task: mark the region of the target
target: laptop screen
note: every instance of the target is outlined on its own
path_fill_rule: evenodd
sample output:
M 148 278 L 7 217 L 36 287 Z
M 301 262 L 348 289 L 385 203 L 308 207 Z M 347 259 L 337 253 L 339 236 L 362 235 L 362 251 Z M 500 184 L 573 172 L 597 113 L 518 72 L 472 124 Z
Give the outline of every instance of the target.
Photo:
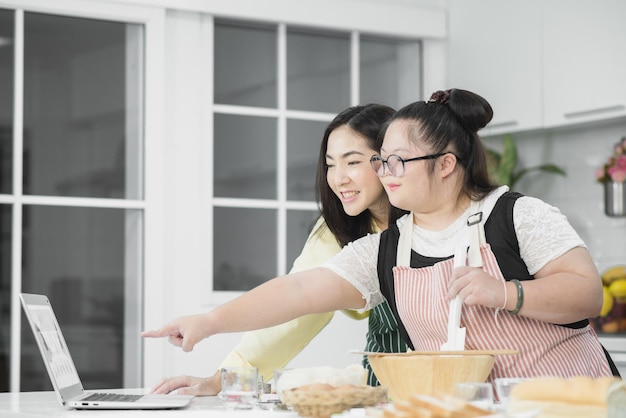
M 30 305 L 30 309 L 36 337 L 44 347 L 43 354 L 51 368 L 51 373 L 59 388 L 65 388 L 80 383 L 73 363 L 68 354 L 68 350 L 56 322 L 51 309 L 47 306 Z
M 81 393 L 83 389 L 76 369 L 54 313 L 47 297 L 39 295 L 22 294 L 21 297 L 24 310 L 36 340 L 47 370 L 55 390 L 64 398 Z

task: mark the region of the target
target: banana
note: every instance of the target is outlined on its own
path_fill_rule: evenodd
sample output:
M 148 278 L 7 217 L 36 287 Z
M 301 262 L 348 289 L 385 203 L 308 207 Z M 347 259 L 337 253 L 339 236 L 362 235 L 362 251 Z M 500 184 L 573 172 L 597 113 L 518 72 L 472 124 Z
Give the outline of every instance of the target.
M 609 268 L 604 271 L 601 276 L 603 284 L 607 286 L 611 284 L 613 281 L 621 279 L 626 279 L 626 265 L 617 265 Z
M 600 314 L 599 316 L 601 317 L 605 317 L 610 313 L 613 308 L 614 304 L 614 299 L 613 295 L 606 286 L 603 286 L 603 302 Z
M 626 278 L 622 279 L 613 280 L 608 287 L 609 292 L 614 296 L 617 301 L 622 302 L 626 302 Z

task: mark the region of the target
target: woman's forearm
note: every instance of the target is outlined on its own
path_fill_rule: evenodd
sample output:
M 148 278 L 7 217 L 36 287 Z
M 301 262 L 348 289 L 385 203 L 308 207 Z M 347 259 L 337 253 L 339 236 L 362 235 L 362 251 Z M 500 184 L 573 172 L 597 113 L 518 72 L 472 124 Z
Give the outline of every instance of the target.
M 330 270 L 321 267 L 276 278 L 263 284 L 233 300 L 216 308 L 211 313 L 214 333 L 237 332 L 263 328 L 283 323 L 306 314 L 328 312 L 348 308 L 360 308 L 365 304 L 360 294 L 354 287 Z
M 207 313 L 178 318 L 159 329 L 141 333 L 145 337 L 168 337 L 170 342 L 186 351 L 191 351 L 196 343 L 214 334 L 254 330 L 280 324 L 305 314 L 326 312 L 347 308 L 357 309 L 363 307 L 365 303 L 360 293 L 352 285 L 327 268 L 316 268 L 271 280 L 218 307 Z
M 220 333 L 248 331 L 267 327 L 279 324 L 295 318 L 303 314 L 303 307 L 309 304 L 304 300 L 305 296 L 296 282 L 293 278 L 282 276 L 266 282 L 234 299 L 217 307 L 206 314 L 211 327 L 207 336 Z

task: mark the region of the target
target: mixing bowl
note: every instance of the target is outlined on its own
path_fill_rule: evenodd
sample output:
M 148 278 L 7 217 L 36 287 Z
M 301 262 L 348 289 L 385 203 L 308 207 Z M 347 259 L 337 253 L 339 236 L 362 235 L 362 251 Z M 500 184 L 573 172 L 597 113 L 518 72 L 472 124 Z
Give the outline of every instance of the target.
M 395 401 L 408 399 L 412 395 L 425 395 L 454 394 L 456 384 L 463 382 L 485 382 L 490 374 L 495 361 L 496 352 L 484 351 L 459 351 L 457 352 L 437 352 L 381 353 L 368 353 L 369 361 L 374 372 L 381 384 L 387 387 L 391 399 Z

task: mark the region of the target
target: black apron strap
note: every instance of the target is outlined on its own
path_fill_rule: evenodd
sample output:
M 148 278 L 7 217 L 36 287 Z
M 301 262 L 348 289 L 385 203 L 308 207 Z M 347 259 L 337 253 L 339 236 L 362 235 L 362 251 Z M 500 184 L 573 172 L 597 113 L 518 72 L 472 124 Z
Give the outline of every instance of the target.
M 602 348 L 604 352 L 610 367 L 613 376 L 620 377 L 621 379 L 621 376 L 618 369 L 614 362 L 609 353 L 605 348 L 603 345 Z

